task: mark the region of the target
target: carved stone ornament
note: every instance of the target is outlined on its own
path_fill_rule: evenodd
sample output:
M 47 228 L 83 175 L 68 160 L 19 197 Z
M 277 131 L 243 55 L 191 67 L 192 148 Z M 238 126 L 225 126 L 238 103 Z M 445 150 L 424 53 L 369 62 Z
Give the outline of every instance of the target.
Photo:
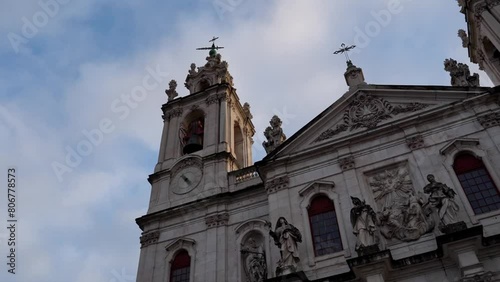
M 406 139 L 407 144 L 410 149 L 412 150 L 416 150 L 421 148 L 425 146 L 424 141 L 422 135 L 415 135 L 417 136 L 410 137 Z
M 477 62 L 479 66 L 479 70 L 484 70 L 485 60 L 485 55 L 483 51 L 479 49 L 476 49 L 477 61 L 479 62 Z
M 262 235 L 256 236 L 256 234 L 252 234 L 254 235 L 245 240 L 241 245 L 241 253 L 246 282 L 263 282 L 267 277 L 267 269 L 266 254 L 264 248 L 264 239 Z
M 166 89 L 165 92 L 166 93 L 168 97 L 168 101 L 174 100 L 178 95 L 177 91 L 176 93 L 177 82 L 175 80 L 171 80 L 169 83 L 169 89 Z
M 500 112 L 496 112 L 498 113 L 492 113 L 481 116 L 478 117 L 478 120 L 483 127 L 486 128 L 487 128 L 500 125 Z
M 205 65 L 196 69 L 196 65 L 192 63 L 187 75 L 185 83 L 186 88 L 190 91 L 191 94 L 205 89 L 200 85 L 205 84 L 205 88 L 217 84 L 226 83 L 233 86 L 233 78 L 230 74 L 228 70 L 228 64 L 226 61 L 222 61 L 221 55 L 217 53 L 217 55 L 213 57 L 209 56 L 205 58 L 207 61 Z
M 465 13 L 465 9 L 466 3 L 467 0 L 457 0 L 457 2 L 458 4 L 461 9 L 461 11 L 459 12 Z
M 288 176 L 284 176 L 282 177 L 276 178 L 265 183 L 265 188 L 268 194 L 270 194 L 278 191 L 282 189 L 288 188 L 289 184 L 289 180 Z
M 351 223 L 353 228 L 353 232 L 356 236 L 357 240 L 356 243 L 355 250 L 361 255 L 367 254 L 366 250 L 378 250 L 378 238 L 375 232 L 377 230 L 376 225 L 377 219 L 375 211 L 368 205 L 363 201 L 355 197 L 351 197 L 353 205 L 350 214 Z
M 251 119 L 253 118 L 253 114 L 252 116 L 250 109 L 250 106 L 248 102 L 245 102 L 243 106 L 243 111 L 247 118 Z
M 154 244 L 158 241 L 160 235 L 160 231 L 152 231 L 154 232 L 150 232 L 143 234 L 140 238 L 141 248 L 145 247 L 149 245 Z
M 445 184 L 436 181 L 434 175 L 430 174 L 426 177 L 429 182 L 423 189 L 425 194 L 429 194 L 428 204 L 438 210 L 439 219 L 440 219 L 439 225 L 440 229 L 441 229 L 448 225 L 454 224 L 458 222 L 457 217 L 457 212 L 459 211 L 459 207 L 454 200 L 456 192 Z
M 216 103 L 218 103 L 221 101 L 227 100 L 230 101 L 230 99 L 226 93 L 217 93 L 219 94 L 214 94 L 210 96 L 205 99 L 206 104 L 209 105 Z
M 280 118 L 278 116 L 274 115 L 270 121 L 270 126 L 269 126 L 265 129 L 264 134 L 267 140 L 263 142 L 263 146 L 268 154 L 280 145 L 286 140 L 286 136 L 283 132 L 283 129 L 281 128 L 282 122 Z
M 486 272 L 485 272 L 478 274 L 470 275 L 461 279 L 460 281 L 463 282 L 488 282 L 497 281 L 495 280 L 494 279 L 494 274 L 490 271 Z
M 469 44 L 469 39 L 465 30 L 461 29 L 459 29 L 458 32 L 458 37 L 461 38 L 462 42 L 462 44 L 463 48 L 467 48 Z
M 450 58 L 444 61 L 444 69 L 450 73 L 451 79 L 451 86 L 463 86 L 478 87 L 480 86 L 479 81 L 479 75 L 475 72 L 471 77 L 469 68 L 467 64 L 459 63 L 455 60 Z
M 339 164 L 342 170 L 343 171 L 350 170 L 348 169 L 353 169 L 355 165 L 354 158 L 353 156 L 349 156 L 344 158 L 339 159 Z
M 170 121 L 172 118 L 181 116 L 183 112 L 183 109 L 181 108 L 176 108 L 167 112 L 162 116 L 164 120 Z
M 196 64 L 194 63 L 193 62 L 190 66 L 189 74 L 187 75 L 194 76 L 198 73 L 196 69 Z
M 229 217 L 229 214 L 227 213 L 220 213 L 218 214 L 212 215 L 205 218 L 205 220 L 207 227 L 208 228 L 220 226 L 227 225 Z
M 300 262 L 299 252 L 297 244 L 298 243 L 302 242 L 302 236 L 299 230 L 294 226 L 287 221 L 284 217 L 280 217 L 277 222 L 275 226 L 275 230 L 269 232 L 270 236 L 274 239 L 275 244 L 280 250 L 281 259 L 278 262 L 276 270 L 276 276 L 280 276 L 289 274 L 297 271 L 297 267 L 299 260 Z
M 409 176 L 407 167 L 398 167 L 393 169 L 389 169 L 379 173 L 370 178 L 369 184 L 372 188 L 373 194 L 379 210 L 378 214 L 378 218 L 381 234 L 387 239 L 396 239 L 402 241 L 412 241 L 417 240 L 423 235 L 432 231 L 435 226 L 435 222 L 431 214 L 433 209 L 426 204 L 425 197 L 422 193 L 416 194 Z
M 425 108 L 430 105 L 418 103 L 413 103 L 405 105 L 391 105 L 388 101 L 377 97 L 361 92 L 356 95 L 354 100 L 348 106 L 343 118 L 343 123 L 337 124 L 335 128 L 324 131 L 320 135 L 315 141 L 316 142 L 328 139 L 344 131 L 357 129 L 358 128 L 366 128 L 370 129 L 375 127 L 382 121 L 393 117 L 398 114 L 417 111 Z

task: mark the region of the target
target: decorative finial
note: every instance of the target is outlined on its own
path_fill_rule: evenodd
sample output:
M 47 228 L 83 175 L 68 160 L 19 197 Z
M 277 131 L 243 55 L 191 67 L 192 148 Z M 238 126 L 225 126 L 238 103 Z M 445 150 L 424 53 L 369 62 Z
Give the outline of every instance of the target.
M 469 66 L 463 63 L 459 63 L 455 60 L 450 58 L 444 61 L 444 69 L 450 73 L 451 79 L 451 86 L 463 86 L 478 87 L 480 86 L 479 79 L 479 75 L 475 72 L 472 76 L 470 73 Z
M 171 80 L 169 83 L 169 89 L 166 89 L 165 92 L 166 93 L 168 97 L 168 101 L 170 101 L 174 99 L 178 96 L 178 93 L 176 92 L 177 82 L 175 80 Z
M 334 54 L 345 54 L 347 66 L 349 67 L 353 65 L 347 53 L 356 47 L 355 45 L 347 46 L 345 45 L 347 44 L 342 43 L 341 46 L 341 48 L 333 53 Z
M 270 126 L 269 126 L 265 129 L 264 134 L 267 140 L 263 142 L 263 146 L 268 154 L 281 144 L 286 140 L 286 136 L 283 132 L 283 129 L 281 128 L 282 122 L 280 118 L 278 116 L 274 115 L 270 121 Z
M 217 51 L 218 49 L 222 49 L 225 47 L 220 47 L 215 45 L 215 41 L 220 38 L 218 37 L 213 36 L 213 38 L 208 42 L 212 42 L 212 46 L 210 47 L 202 47 L 195 49 L 198 50 L 210 50 L 209 52 L 209 56 L 211 57 L 215 57 L 217 55 Z
M 245 102 L 243 106 L 243 110 L 245 114 L 247 117 L 247 118 L 251 119 L 253 118 L 253 114 L 252 116 L 250 109 L 250 106 L 248 102 Z
M 467 48 L 469 44 L 469 39 L 465 30 L 461 29 L 459 29 L 458 32 L 458 37 L 462 39 L 462 44 L 463 48 Z

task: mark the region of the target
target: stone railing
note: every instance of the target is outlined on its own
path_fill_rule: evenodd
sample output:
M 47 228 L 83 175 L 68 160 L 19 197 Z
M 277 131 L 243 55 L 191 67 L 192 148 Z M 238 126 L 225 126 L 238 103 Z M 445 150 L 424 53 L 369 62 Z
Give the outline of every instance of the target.
M 260 177 L 255 167 L 253 166 L 245 168 L 232 172 L 235 178 L 235 183 L 239 183 L 252 179 Z

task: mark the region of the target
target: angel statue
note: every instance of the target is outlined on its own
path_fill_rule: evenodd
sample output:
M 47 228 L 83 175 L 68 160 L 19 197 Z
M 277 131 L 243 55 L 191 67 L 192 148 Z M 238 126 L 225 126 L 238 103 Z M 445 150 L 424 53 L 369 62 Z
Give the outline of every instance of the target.
M 438 212 L 440 220 L 440 225 L 443 226 L 449 225 L 457 222 L 456 218 L 459 207 L 454 200 L 456 193 L 453 189 L 442 183 L 436 181 L 434 175 L 430 174 L 426 177 L 429 182 L 423 189 L 426 194 L 430 194 L 429 196 L 428 203 L 432 206 L 438 209 Z
M 295 272 L 297 268 L 297 263 L 300 261 L 297 244 L 298 242 L 302 242 L 302 237 L 299 230 L 294 226 L 288 223 L 284 217 L 280 217 L 276 224 L 275 231 L 270 230 L 269 234 L 273 238 L 276 245 L 280 248 L 281 258 L 278 263 L 276 274 L 277 276 L 284 275 Z
M 357 240 L 355 250 L 362 253 L 365 248 L 377 245 L 377 238 L 375 233 L 376 229 L 376 223 L 377 221 L 376 214 L 372 208 L 363 201 L 355 197 L 351 197 L 354 207 L 352 208 L 350 213 L 351 223 L 353 227 L 353 233 L 357 236 Z

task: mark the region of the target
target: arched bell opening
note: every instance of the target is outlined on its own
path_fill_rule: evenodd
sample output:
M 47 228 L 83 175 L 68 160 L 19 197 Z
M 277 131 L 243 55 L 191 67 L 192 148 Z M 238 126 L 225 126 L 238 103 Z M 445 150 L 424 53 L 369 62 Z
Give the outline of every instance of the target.
M 182 151 L 183 154 L 190 154 L 203 149 L 204 129 L 204 112 L 200 110 L 195 110 L 188 115 L 184 120 L 181 125 L 181 130 L 180 135 Z
M 209 83 L 208 79 L 202 79 L 198 84 L 196 88 L 196 92 L 202 91 L 210 87 L 210 81 Z
M 243 133 L 241 128 L 238 123 L 234 123 L 234 151 L 236 159 L 236 163 L 239 169 L 241 169 L 245 167 L 244 158 L 244 142 Z

